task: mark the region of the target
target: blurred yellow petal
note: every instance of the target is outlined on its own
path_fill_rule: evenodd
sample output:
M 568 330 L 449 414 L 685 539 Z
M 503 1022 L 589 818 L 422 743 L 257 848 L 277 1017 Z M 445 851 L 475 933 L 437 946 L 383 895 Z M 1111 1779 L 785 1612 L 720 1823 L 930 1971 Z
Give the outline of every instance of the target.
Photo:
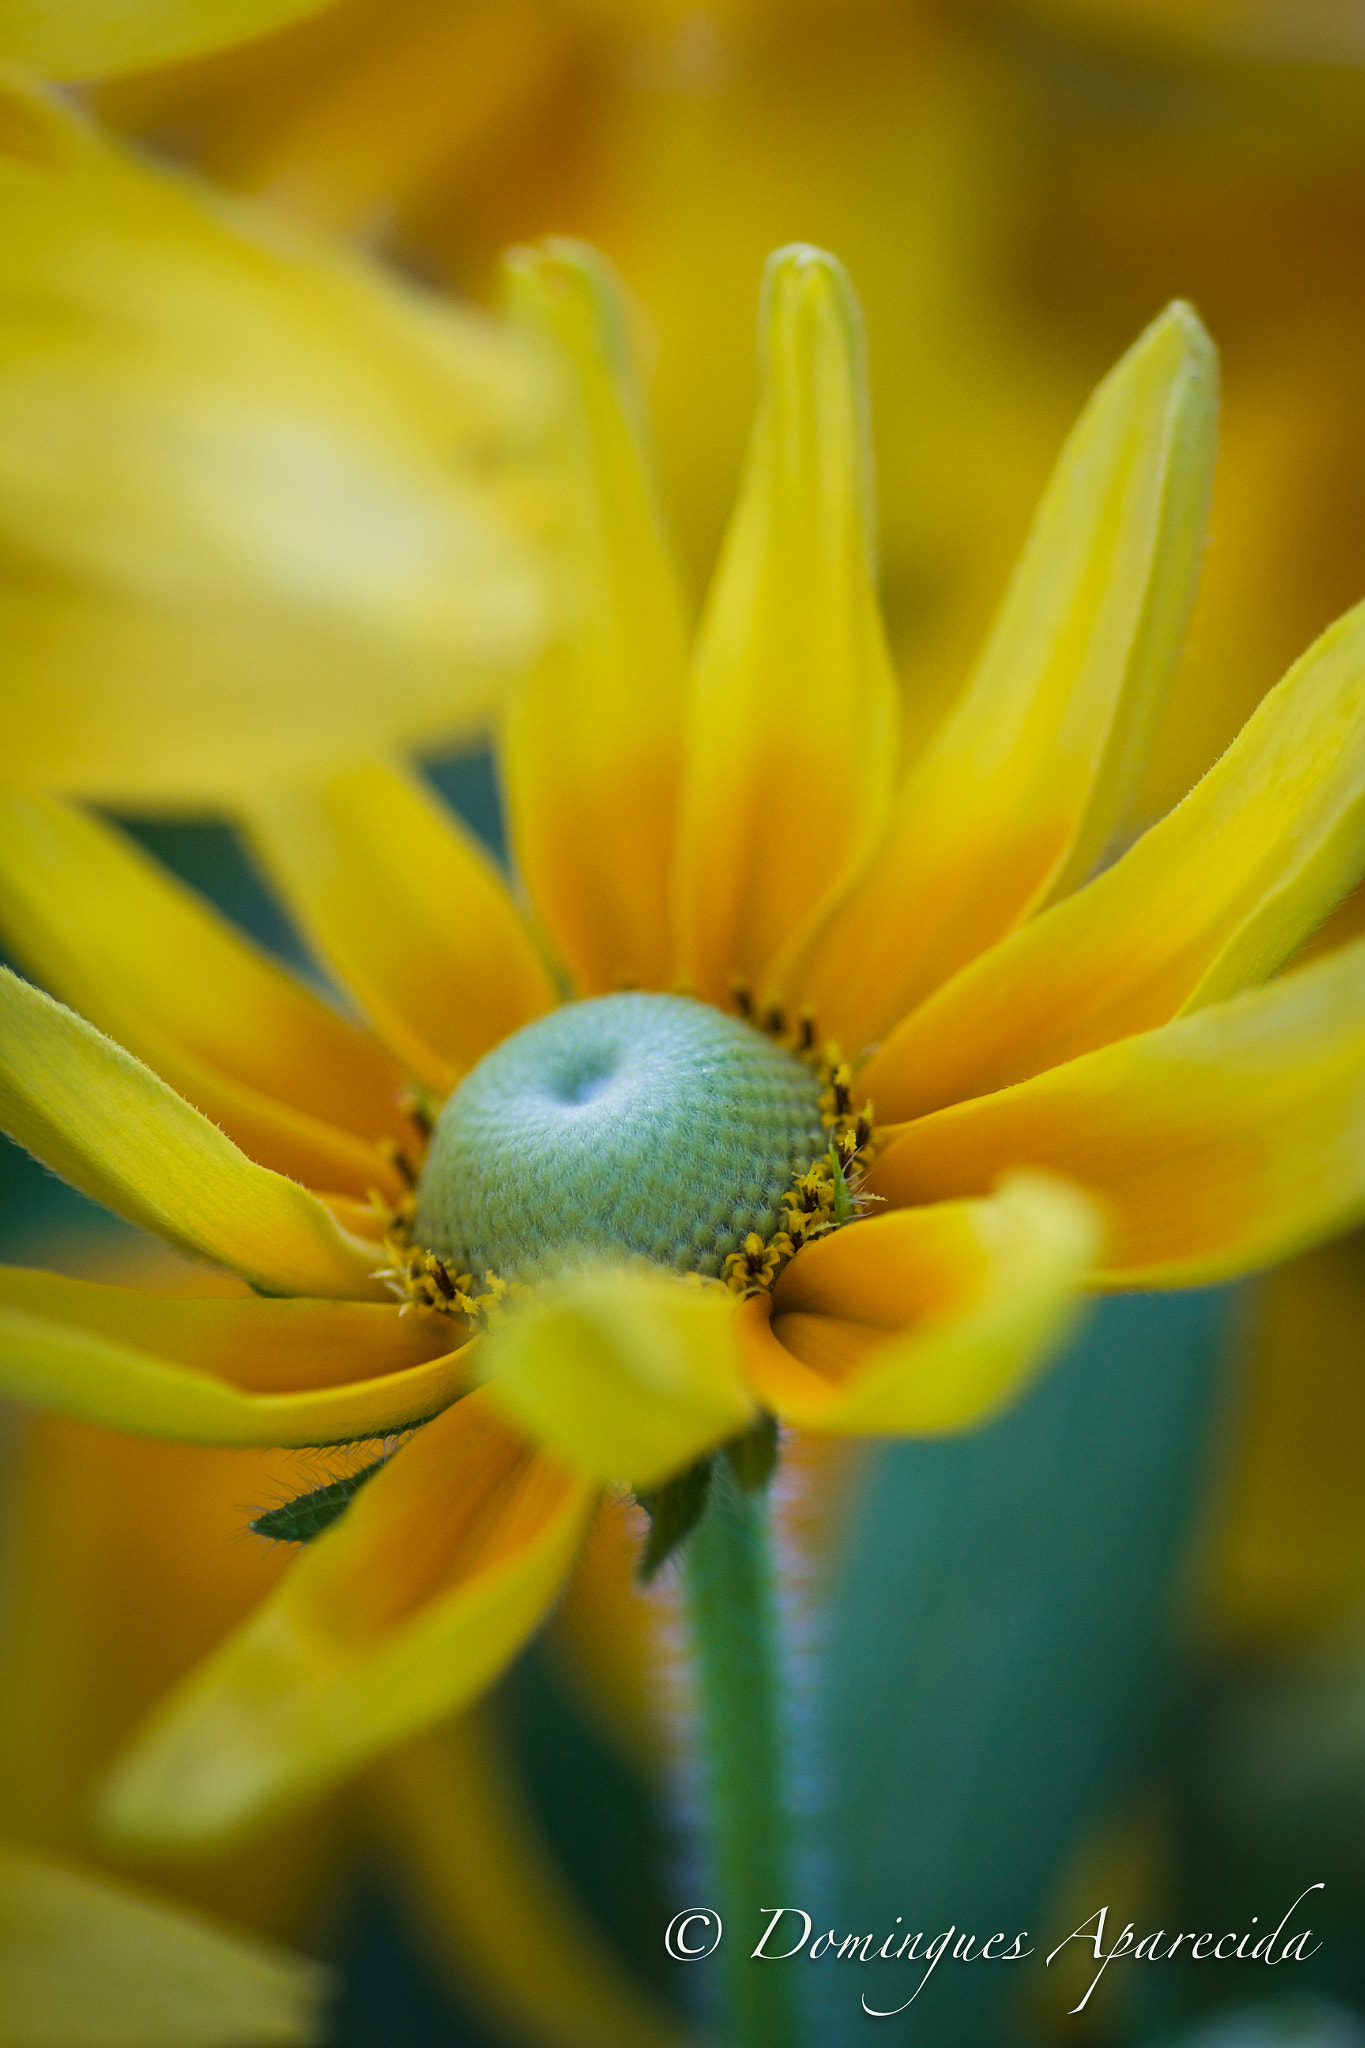
M 1248 5 L 1246 0 L 1011 0 L 1011 11 L 1105 49 L 1138 50 L 1148 61 L 1153 50 L 1168 63 L 1173 54 L 1226 64 L 1228 59 L 1303 67 L 1315 62 L 1353 69 L 1359 65 L 1361 49 L 1358 14 L 1341 0 L 1265 0 L 1265 4 Z M 1259 250 L 1247 253 L 1248 268 L 1261 256 Z M 1316 97 L 1307 102 L 1316 109 Z
M 1064 449 L 975 677 L 959 704 L 906 779 L 897 815 L 872 867 L 802 970 L 797 994 L 814 1002 L 820 1023 L 853 1050 L 878 1037 L 945 978 L 1052 898 L 1081 881 L 1127 807 L 1178 652 L 1202 552 L 1214 449 L 1216 357 L 1194 313 L 1177 303 L 1149 328 L 1095 393 Z
M 51 798 L 0 795 L 0 938 L 24 970 L 131 1051 L 227 1131 L 253 1158 L 314 1186 L 364 1195 L 372 1188 L 402 1192 L 374 1138 L 412 1139 L 398 1106 L 402 1070 L 122 835 Z
M 511 126 L 524 133 L 543 114 L 539 102 L 578 26 L 549 12 L 536 0 L 381 0 L 358 6 L 342 2 L 331 19 L 306 25 L 301 38 L 273 39 L 268 52 L 237 52 L 205 72 L 232 71 L 229 120 L 237 116 L 226 162 L 220 150 L 210 150 L 212 173 L 236 189 L 258 192 L 329 233 L 354 239 L 387 234 L 405 203 L 422 195 L 436 177 L 446 191 L 478 176 L 480 154 Z M 100 100 L 130 96 L 141 106 L 175 90 L 184 72 L 128 82 Z M 263 60 L 264 79 L 244 79 L 241 68 Z
M 834 259 L 799 244 L 768 259 L 760 317 L 761 393 L 741 490 L 704 617 L 694 663 L 675 883 L 678 975 L 695 994 L 723 1002 L 736 972 L 760 989 L 779 952 L 869 852 L 884 822 L 896 765 L 898 701 L 875 590 L 872 489 L 860 312 L 843 269 Z
M 511 699 L 501 755 L 517 866 L 582 995 L 628 986 L 669 986 L 668 892 L 670 855 L 681 750 L 687 624 L 685 607 L 659 504 L 621 286 L 603 259 L 579 244 L 553 240 L 540 250 L 515 251 L 508 262 L 510 308 L 530 330 L 545 333 L 564 350 L 578 399 L 577 438 L 571 466 L 580 486 L 569 630 Z
M 498 1418 L 481 1392 L 459 1402 L 422 1430 L 359 1492 L 342 1518 L 309 1546 L 265 1605 L 160 1708 L 109 1782 L 103 1808 L 107 1827 L 124 1840 L 168 1846 L 213 1842 L 263 1822 L 482 1692 L 535 1628 L 563 1582 L 589 1515 L 594 1490 L 540 1454 Z
M 14 1307 L 0 1305 L 0 1395 L 126 1433 L 184 1442 L 235 1448 L 305 1446 L 385 1437 L 437 1412 L 469 1388 L 469 1346 L 430 1361 L 376 1377 L 301 1392 L 249 1393 L 211 1374 L 155 1356 L 146 1349 Z M 344 1364 L 336 1377 L 346 1379 Z
M 194 57 L 258 36 L 324 8 L 331 0 L 0 0 L 0 59 L 53 79 L 93 78 Z
M 467 831 L 411 778 L 374 762 L 336 775 L 323 783 L 266 793 L 247 807 L 248 827 L 272 880 L 304 929 L 366 1010 L 385 1043 L 431 1088 L 446 1094 L 466 1066 L 557 1001 L 555 987 L 501 878 Z
M 84 789 L 106 797 L 221 801 L 261 776 L 355 757 L 378 745 L 455 735 L 485 717 L 498 676 L 538 651 L 546 621 L 538 552 L 548 484 L 540 453 L 548 417 L 546 380 L 517 337 L 415 291 L 359 257 L 322 246 L 121 151 L 68 110 L 8 83 L 0 96 L 0 285 L 7 311 L 0 343 L 0 624 L 10 660 L 26 681 L 8 703 L 4 774 L 24 783 Z
M 661 1642 L 661 1617 L 658 1605 L 643 1595 L 637 1574 L 642 1544 L 631 1527 L 632 1507 L 621 1495 L 608 1495 L 599 1507 L 547 1636 L 557 1670 L 586 1714 L 646 1777 L 657 1775 L 663 1763 L 667 1741 L 658 1678 L 659 1663 L 666 1653 Z
M 1221 1646 L 1230 1637 L 1237 1651 L 1292 1643 L 1361 1611 L 1365 1596 L 1365 1375 L 1360 1370 L 1365 1327 L 1365 1243 L 1357 1232 L 1290 1262 L 1264 1279 L 1254 1298 L 1255 1315 L 1243 1338 L 1236 1408 L 1229 1422 L 1233 1441 L 1209 1549 L 1209 1617 Z
M 883 1117 L 898 1121 L 1004 1085 L 1262 981 L 1289 957 L 1357 878 L 1365 860 L 1365 613 L 1364 606 L 1332 626 L 1261 704 L 1232 746 L 1189 796 L 1097 879 L 967 967 L 895 1030 L 859 1077 Z
M 219 1130 L 131 1056 L 67 1009 L 6 970 L 0 968 L 0 1127 L 86 1194 L 193 1255 L 231 1268 L 267 1293 L 365 1297 L 381 1291 L 374 1279 L 375 1248 L 346 1234 L 319 1201 L 297 1184 L 252 1162 Z
M 324 2007 L 334 1987 L 332 1973 L 322 1965 L 141 1888 L 25 1848 L 0 1846 L 0 2041 L 8 2048 L 304 2048 L 325 2036 Z
M 479 1347 L 478 1371 L 496 1402 L 534 1437 L 598 1480 L 650 1484 L 685 1466 L 704 1451 L 750 1426 L 756 1414 L 739 1372 L 733 1325 L 734 1299 L 715 1286 L 692 1287 L 670 1276 L 639 1269 L 590 1268 L 537 1288 L 532 1298 L 509 1309 Z
M 446 1318 L 402 1313 L 399 1306 L 365 1302 L 174 1295 L 80 1279 L 40 1270 L 0 1266 L 0 1307 L 42 1317 L 153 1353 L 157 1357 L 232 1381 L 233 1385 L 263 1393 L 326 1387 L 405 1370 L 448 1353 L 459 1329 Z
M 1125 1288 L 1206 1284 L 1274 1261 L 1365 1216 L 1365 941 L 1266 987 L 1094 1052 L 1012 1087 L 899 1126 L 869 1175 L 870 1190 L 900 1205 L 980 1192 L 1011 1166 L 1024 1163 L 1054 1171 L 1095 1194 L 1108 1226 L 1100 1283 Z
M 277 1583 L 293 1554 L 291 1547 L 245 1536 L 246 1516 L 318 1482 L 317 1454 L 217 1449 L 126 1437 L 62 1417 L 34 1413 L 11 1439 L 3 1521 L 7 1587 L 0 1655 L 6 1677 L 0 1692 L 0 1833 L 77 1856 L 89 1853 L 94 1794 L 112 1760 L 157 1699 L 245 1618 Z M 346 1860 L 339 1812 L 316 1806 L 233 1856 L 167 1873 L 178 1895 L 293 1944 L 306 1939 Z
M 1074 1319 L 1082 1287 L 1104 1235 L 1097 1212 L 1077 1190 L 1047 1176 L 1015 1172 L 988 1198 L 899 1211 L 852 1225 L 804 1249 L 781 1276 L 771 1296 L 745 1303 L 741 1332 L 746 1378 L 766 1407 L 804 1428 L 845 1433 L 920 1434 L 961 1429 L 982 1420 L 1034 1376 Z
M 496 2028 L 531 2048 L 683 2048 L 691 2038 L 667 2009 L 630 1978 L 569 1889 L 541 1839 L 491 1720 L 478 1710 L 418 1738 L 382 1761 L 375 1772 L 375 1815 L 412 1875 L 411 1914 L 428 1938 L 432 1961 L 443 1963 L 465 1998 L 472 1996 Z

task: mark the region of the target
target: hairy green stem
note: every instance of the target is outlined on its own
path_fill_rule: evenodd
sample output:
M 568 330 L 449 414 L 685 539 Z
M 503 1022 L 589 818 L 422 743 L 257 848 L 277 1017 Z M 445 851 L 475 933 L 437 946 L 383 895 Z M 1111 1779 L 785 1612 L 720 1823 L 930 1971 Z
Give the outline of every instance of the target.
M 776 1624 L 766 1496 L 741 1488 L 726 1457 L 717 1458 L 706 1512 L 689 1540 L 686 1556 L 686 1587 L 698 1686 L 711 1881 L 725 1928 L 720 1950 L 724 2048 L 795 2048 L 798 2041 L 794 1971 L 779 1961 L 751 1957 L 773 1909 L 791 1902 L 786 1880 L 788 1847 L 776 1646 Z

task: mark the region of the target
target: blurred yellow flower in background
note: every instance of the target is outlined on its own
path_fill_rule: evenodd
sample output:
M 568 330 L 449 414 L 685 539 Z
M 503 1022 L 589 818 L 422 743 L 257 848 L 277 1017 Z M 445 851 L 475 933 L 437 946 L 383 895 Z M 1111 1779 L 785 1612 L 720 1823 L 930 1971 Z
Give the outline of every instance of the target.
M 1182 690 L 1159 735 L 1138 815 L 1166 810 L 1226 743 L 1297 651 L 1360 595 L 1356 527 L 1365 498 L 1365 430 L 1356 371 L 1364 336 L 1360 54 L 1334 2 L 1219 0 L 1187 7 L 1158 0 L 1011 0 L 976 8 L 859 0 L 745 0 L 699 8 L 678 0 L 344 0 L 311 21 L 219 58 L 115 83 L 98 100 L 110 120 L 198 162 L 217 178 L 481 297 L 489 291 L 502 247 L 551 232 L 583 235 L 613 258 L 646 310 L 659 342 L 652 391 L 664 485 L 694 581 L 710 573 L 753 404 L 748 295 L 766 249 L 799 238 L 840 250 L 868 312 L 880 465 L 884 596 L 913 738 L 931 731 L 980 639 L 1067 421 L 1126 340 L 1172 295 L 1190 297 L 1219 336 L 1227 367 L 1227 405 L 1210 549 Z M 1280 507 L 1298 507 L 1294 538 L 1284 535 Z
M 0 625 L 23 683 L 7 705 L 5 780 L 81 788 L 106 799 L 221 804 L 263 772 L 346 758 L 389 740 L 451 739 L 478 729 L 503 678 L 535 653 L 549 627 L 541 555 L 553 536 L 553 486 L 542 455 L 555 401 L 552 381 L 526 348 L 489 322 L 438 303 L 379 270 L 142 164 L 55 102 L 12 84 L 4 88 L 5 149 L 0 150 L 0 421 Z

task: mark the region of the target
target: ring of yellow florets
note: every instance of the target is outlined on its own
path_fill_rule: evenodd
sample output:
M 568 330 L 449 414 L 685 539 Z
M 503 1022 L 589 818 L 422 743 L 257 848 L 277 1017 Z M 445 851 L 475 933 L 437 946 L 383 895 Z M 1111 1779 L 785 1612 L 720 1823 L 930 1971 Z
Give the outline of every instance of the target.
M 717 1267 L 714 1255 L 707 1260 L 707 1270 L 687 1269 L 684 1277 L 743 1296 L 767 1291 L 791 1259 L 808 1243 L 859 1218 L 870 1202 L 862 1188 L 875 1144 L 871 1105 L 853 1106 L 851 1071 L 834 1045 L 819 1046 L 812 1018 L 804 1015 L 790 1030 L 781 1012 L 771 1008 L 757 1019 L 743 989 L 736 986 L 736 1006 L 744 1022 L 779 1045 L 814 1076 L 820 1129 L 827 1146 L 818 1156 L 800 1161 L 781 1196 L 772 1228 L 747 1231 Z M 420 1241 L 417 1230 L 422 1164 L 392 1153 L 410 1187 L 396 1205 L 374 1198 L 387 1224 L 384 1246 L 388 1261 L 380 1274 L 408 1308 L 463 1318 L 475 1326 L 495 1319 L 506 1303 L 529 1290 L 525 1282 L 485 1267 L 480 1276 Z M 432 1118 L 424 1106 L 410 1105 L 422 1155 L 431 1137 Z
M 750 1232 L 740 1249 L 728 1257 L 721 1277 L 729 1290 L 744 1296 L 768 1291 L 791 1259 L 808 1243 L 864 1215 L 872 1199 L 863 1190 L 873 1153 L 875 1134 L 871 1102 L 853 1109 L 853 1072 L 834 1043 L 819 1047 L 813 1019 L 807 1012 L 789 1029 L 784 1013 L 773 1006 L 757 1017 L 746 986 L 738 981 L 732 985 L 740 1015 L 788 1045 L 795 1055 L 815 1068 L 821 1084 L 820 1108 L 822 1125 L 829 1135 L 829 1151 L 796 1177 L 782 1199 L 784 1214 L 780 1228 L 767 1239 Z

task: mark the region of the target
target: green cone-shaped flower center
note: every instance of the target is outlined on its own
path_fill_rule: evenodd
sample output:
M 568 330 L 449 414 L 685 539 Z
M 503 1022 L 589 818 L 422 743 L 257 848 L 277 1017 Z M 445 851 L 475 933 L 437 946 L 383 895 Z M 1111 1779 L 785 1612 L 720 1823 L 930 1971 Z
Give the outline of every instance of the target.
M 768 1236 L 780 1225 L 782 1193 L 827 1146 L 820 1118 L 820 1082 L 811 1068 L 748 1024 L 686 997 L 627 993 L 570 1004 L 531 1024 L 493 1050 L 461 1081 L 437 1120 L 418 1193 L 413 1239 L 458 1272 L 518 1279 L 576 1253 L 635 1253 L 675 1269 L 715 1275 L 749 1230 Z

